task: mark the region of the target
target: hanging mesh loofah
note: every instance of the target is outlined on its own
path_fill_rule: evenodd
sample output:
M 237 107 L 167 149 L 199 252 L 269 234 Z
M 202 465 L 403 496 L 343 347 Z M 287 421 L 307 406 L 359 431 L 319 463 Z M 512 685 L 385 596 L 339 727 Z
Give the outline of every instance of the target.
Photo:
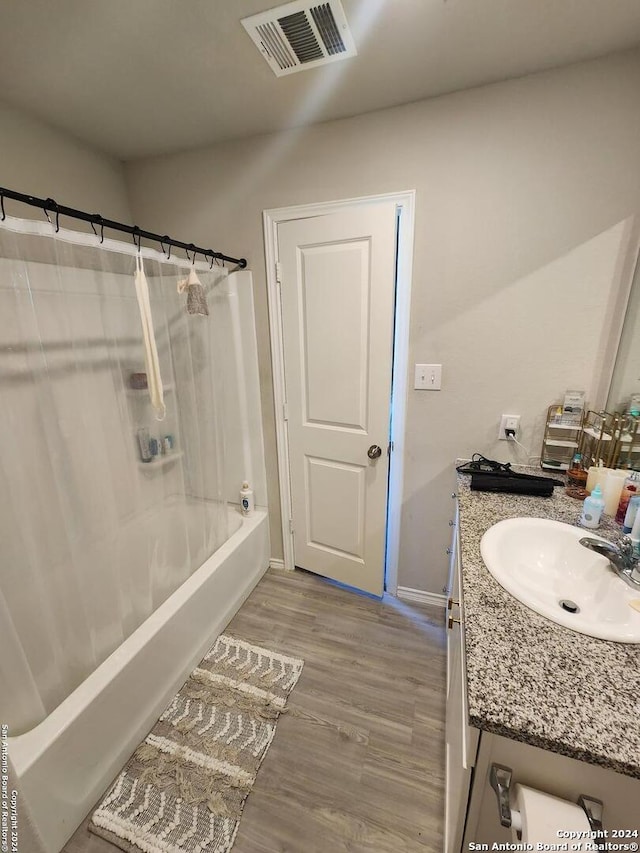
M 189 285 L 187 288 L 187 314 L 207 316 L 209 315 L 208 307 L 203 286 L 199 283 L 196 285 Z
M 180 294 L 186 290 L 187 296 L 186 310 L 188 314 L 195 315 L 208 316 L 209 312 L 204 289 L 197 275 L 194 267 L 192 265 L 188 278 L 178 282 L 177 289 Z

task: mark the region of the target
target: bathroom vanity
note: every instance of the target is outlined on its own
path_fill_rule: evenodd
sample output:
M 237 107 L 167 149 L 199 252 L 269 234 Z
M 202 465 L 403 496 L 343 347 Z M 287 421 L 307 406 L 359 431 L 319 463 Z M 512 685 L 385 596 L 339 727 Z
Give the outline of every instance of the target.
M 491 766 L 496 763 L 512 769 L 512 780 L 577 804 L 580 794 L 604 801 L 603 826 L 608 832 L 640 829 L 640 645 L 618 643 L 594 638 L 563 627 L 525 607 L 494 580 L 481 559 L 480 542 L 485 531 L 502 519 L 520 517 L 548 518 L 577 525 L 582 503 L 567 497 L 559 487 L 550 498 L 470 492 L 468 475 L 459 475 L 454 495 L 447 637 L 448 649 L 446 747 L 445 853 L 473 850 L 472 844 L 514 841 L 511 830 L 500 825 L 497 797 L 489 782 Z M 619 537 L 619 528 L 607 521 L 595 534 L 612 540 Z

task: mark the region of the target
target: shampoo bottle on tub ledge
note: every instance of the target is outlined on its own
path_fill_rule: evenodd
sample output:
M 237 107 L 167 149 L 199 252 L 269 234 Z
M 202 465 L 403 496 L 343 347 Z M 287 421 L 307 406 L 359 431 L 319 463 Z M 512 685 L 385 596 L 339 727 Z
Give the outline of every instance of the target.
M 252 515 L 255 507 L 254 494 L 247 481 L 243 481 L 240 493 L 240 502 L 242 515 L 247 516 Z

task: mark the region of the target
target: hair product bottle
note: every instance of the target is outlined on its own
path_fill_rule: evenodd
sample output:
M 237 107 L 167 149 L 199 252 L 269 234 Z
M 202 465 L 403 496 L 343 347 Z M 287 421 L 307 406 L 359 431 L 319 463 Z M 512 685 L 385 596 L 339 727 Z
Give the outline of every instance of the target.
M 240 493 L 240 502 L 242 515 L 247 516 L 252 515 L 255 507 L 254 494 L 253 490 L 249 486 L 248 482 L 244 480 Z

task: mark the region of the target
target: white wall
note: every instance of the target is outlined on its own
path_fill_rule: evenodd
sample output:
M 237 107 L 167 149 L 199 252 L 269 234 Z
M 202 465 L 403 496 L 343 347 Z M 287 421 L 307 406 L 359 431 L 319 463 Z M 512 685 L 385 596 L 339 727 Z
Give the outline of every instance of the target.
M 249 260 L 253 267 L 274 557 L 281 553 L 281 543 L 261 214 L 267 208 L 416 188 L 416 236 L 410 344 L 410 362 L 443 362 L 443 390 L 439 393 L 409 391 L 406 471 L 399 584 L 439 592 L 445 584 L 453 459 L 480 451 L 490 456 L 521 461 L 526 453 L 495 440 L 501 412 L 522 414 L 522 442 L 538 453 L 543 413 L 568 388 L 584 388 L 592 402 L 602 393 L 603 366 L 609 362 L 619 287 L 628 270 L 629 243 L 636 239 L 635 221 L 640 197 L 640 109 L 640 52 L 629 53 L 281 135 L 271 135 L 127 165 L 129 191 L 136 220 Z
M 127 222 L 132 221 L 122 165 L 119 161 L 90 149 L 85 145 L 45 124 L 12 108 L 0 104 L 0 186 L 42 198 L 54 198 L 59 204 L 101 214 L 107 218 Z M 9 214 L 24 218 L 38 218 L 44 215 L 36 209 L 8 201 L 4 205 Z M 75 230 L 86 230 L 89 226 L 64 219 L 63 226 Z

